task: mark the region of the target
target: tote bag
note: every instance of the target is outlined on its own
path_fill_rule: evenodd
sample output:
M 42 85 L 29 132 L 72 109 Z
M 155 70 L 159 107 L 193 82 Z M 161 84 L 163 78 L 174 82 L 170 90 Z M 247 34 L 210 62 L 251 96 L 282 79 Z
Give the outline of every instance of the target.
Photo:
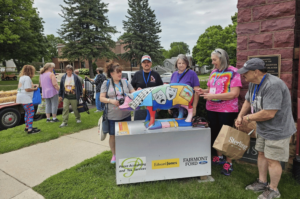
M 38 88 L 38 89 L 34 91 L 33 98 L 32 99 L 32 103 L 35 105 L 41 104 L 42 100 L 40 92 L 40 88 Z

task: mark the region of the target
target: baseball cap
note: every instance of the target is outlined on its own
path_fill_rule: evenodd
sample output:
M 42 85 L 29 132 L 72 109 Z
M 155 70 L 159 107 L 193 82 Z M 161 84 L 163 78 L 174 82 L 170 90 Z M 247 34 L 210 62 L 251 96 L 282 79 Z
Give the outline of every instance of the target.
M 249 71 L 249 70 L 253 70 L 252 71 L 259 69 L 257 70 L 266 69 L 265 64 L 265 63 L 262 59 L 258 58 L 253 58 L 251 59 L 246 62 L 245 62 L 244 66 L 237 71 L 239 74 L 243 74 Z
M 150 61 L 151 62 L 152 62 L 151 57 L 148 55 L 144 55 L 141 60 L 141 63 L 146 60 Z

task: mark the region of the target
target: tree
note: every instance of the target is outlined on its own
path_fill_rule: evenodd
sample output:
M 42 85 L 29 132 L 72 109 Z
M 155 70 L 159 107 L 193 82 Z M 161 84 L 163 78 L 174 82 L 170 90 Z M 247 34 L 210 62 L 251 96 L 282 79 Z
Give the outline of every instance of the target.
M 125 44 L 124 50 L 125 48 L 126 53 L 122 54 L 122 58 L 129 61 L 136 59 L 139 65 L 142 55 L 150 55 L 154 64 L 161 63 L 164 58 L 160 50 L 162 48 L 160 44 L 160 38 L 157 34 L 161 32 L 161 24 L 156 20 L 156 16 L 153 9 L 152 11 L 149 5 L 148 0 L 128 0 L 129 8 L 127 12 L 128 14 L 126 17 L 128 21 L 123 21 L 123 29 L 125 30 L 125 34 L 123 34 L 122 39 L 123 40 L 122 44 Z
M 56 37 L 52 34 L 48 35 L 47 34 L 46 38 L 49 45 L 47 49 L 47 55 L 45 57 L 45 61 L 47 62 L 51 62 L 52 58 L 57 57 L 58 57 L 58 51 L 57 46 L 60 42 L 61 43 L 63 44 L 64 42 L 60 37 Z
M 0 25 L 1 26 L 0 31 L 9 32 L 11 33 L 8 35 L 2 34 L 2 39 L 0 43 L 0 59 L 4 60 L 8 60 L 13 59 L 16 65 L 18 71 L 20 71 L 23 66 L 24 65 L 29 63 L 41 56 L 45 55 L 46 53 L 47 42 L 43 34 L 43 22 L 35 8 L 32 7 L 32 1 L 26 1 L 28 0 L 21 1 L 15 0 L 17 1 L 1 1 L 1 4 L 5 4 L 9 8 L 6 10 L 1 10 L 0 20 L 5 24 L 5 27 Z M 15 20 L 18 26 L 16 27 L 10 23 L 14 23 Z M 18 13 L 18 9 L 23 10 Z M 25 21 L 20 23 L 18 20 Z M 3 11 L 5 15 L 2 15 Z M 24 27 L 21 27 L 23 23 Z
M 111 38 L 111 34 L 117 33 L 116 28 L 109 25 L 109 21 L 106 15 L 108 12 L 107 5 L 100 0 L 91 0 L 87 1 L 79 0 L 64 0 L 64 2 L 67 6 L 60 5 L 62 9 L 62 14 L 60 16 L 64 18 L 64 22 L 61 26 L 61 28 L 58 32 L 61 38 L 66 42 L 65 46 L 62 51 L 62 57 L 67 58 L 72 61 L 79 58 L 88 60 L 89 64 L 89 72 L 91 77 L 94 77 L 92 65 L 93 61 L 105 57 L 110 58 L 115 57 L 115 54 L 110 50 L 115 46 L 115 42 Z
M 166 51 L 168 52 L 165 51 L 163 55 L 168 59 L 172 57 L 176 57 L 180 54 L 189 54 L 190 52 L 188 44 L 187 44 L 184 42 L 172 42 L 170 45 L 170 50 Z
M 230 64 L 234 66 L 236 65 L 236 58 L 237 36 L 236 32 L 237 20 L 237 12 L 235 15 L 231 17 L 232 21 L 233 24 L 228 25 L 228 26 L 223 29 L 220 25 L 216 26 L 212 26 L 206 29 L 204 33 L 200 36 L 197 42 L 196 46 L 194 46 L 192 54 L 194 59 L 199 66 L 207 65 L 212 66 L 211 61 L 211 53 L 214 49 L 218 48 L 222 48 L 223 49 L 228 53 L 230 60 Z

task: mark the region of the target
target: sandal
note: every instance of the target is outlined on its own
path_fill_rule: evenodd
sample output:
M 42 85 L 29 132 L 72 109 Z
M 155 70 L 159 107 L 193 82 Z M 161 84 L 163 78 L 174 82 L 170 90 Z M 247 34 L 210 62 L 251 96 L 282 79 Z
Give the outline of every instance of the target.
M 195 127 L 207 128 L 209 125 L 208 121 L 203 117 L 198 116 L 194 116 L 192 119 L 192 126 Z

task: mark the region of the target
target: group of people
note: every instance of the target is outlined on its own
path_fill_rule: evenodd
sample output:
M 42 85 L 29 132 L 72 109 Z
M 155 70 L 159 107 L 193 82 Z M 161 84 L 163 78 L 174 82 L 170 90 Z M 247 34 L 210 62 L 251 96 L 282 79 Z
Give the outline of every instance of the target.
M 211 59 L 214 66 L 207 83 L 208 89 L 201 89 L 197 74 L 190 68 L 188 58 L 184 55 L 179 55 L 175 64 L 177 71 L 172 74 L 171 83 L 180 83 L 189 85 L 194 89 L 195 93 L 193 105 L 193 115 L 196 116 L 196 108 L 200 97 L 206 99 L 207 118 L 211 129 L 211 144 L 212 146 L 223 125 L 239 127 L 252 121 L 257 121 L 257 137 L 255 149 L 259 151 L 258 160 L 259 177 L 256 182 L 246 187 L 246 190 L 259 191 L 263 192 L 258 198 L 279 198 L 280 194 L 277 188 L 282 172 L 280 161 L 287 162 L 289 155 L 289 142 L 291 135 L 296 132 L 291 109 L 291 99 L 289 90 L 282 80 L 268 73 L 266 66 L 263 60 L 256 58 L 248 60 L 240 70 L 231 66 L 227 52 L 222 49 L 215 49 L 211 54 Z M 131 121 L 131 115 L 130 111 L 119 110 L 120 102 L 126 95 L 141 89 L 163 85 L 160 75 L 151 69 L 152 61 L 150 56 L 146 55 L 141 58 L 142 70 L 135 73 L 130 83 L 122 77 L 122 68 L 117 62 L 111 62 L 106 67 L 108 81 L 103 74 L 103 69 L 96 70 L 98 74 L 93 81 L 97 84 L 96 95 L 97 110 L 101 112 L 106 104 L 109 126 L 109 143 L 112 153 L 111 163 L 116 163 L 115 148 L 115 122 L 124 121 Z M 47 121 L 57 122 L 56 113 L 58 100 L 64 100 L 63 122 L 60 127 L 67 126 L 69 107 L 70 103 L 73 108 L 77 122 L 80 123 L 80 115 L 76 108 L 79 99 L 82 95 L 82 87 L 78 76 L 74 74 L 72 66 L 67 66 L 65 75 L 63 76 L 59 88 L 54 75 L 50 73 L 53 68 L 53 64 L 46 64 L 41 71 L 40 82 L 43 89 L 43 98 L 46 98 L 47 108 L 46 109 Z M 33 128 L 31 119 L 34 112 L 32 102 L 32 92 L 37 89 L 38 85 L 34 85 L 31 80 L 34 74 L 34 66 L 25 65 L 20 75 L 17 102 L 23 104 L 26 112 L 25 118 L 26 130 L 29 134 L 40 131 Z M 229 176 L 233 171 L 232 160 L 218 151 L 211 161 L 216 165 L 223 165 L 222 174 Z M 249 89 L 245 97 L 245 101 L 239 113 L 238 98 L 242 87 L 241 74 L 249 84 Z M 134 120 L 146 119 L 146 110 L 135 111 Z M 269 171 L 271 183 L 267 183 L 267 171 Z M 53 115 L 52 121 L 50 117 L 51 111 Z M 180 110 L 179 118 L 183 117 Z

